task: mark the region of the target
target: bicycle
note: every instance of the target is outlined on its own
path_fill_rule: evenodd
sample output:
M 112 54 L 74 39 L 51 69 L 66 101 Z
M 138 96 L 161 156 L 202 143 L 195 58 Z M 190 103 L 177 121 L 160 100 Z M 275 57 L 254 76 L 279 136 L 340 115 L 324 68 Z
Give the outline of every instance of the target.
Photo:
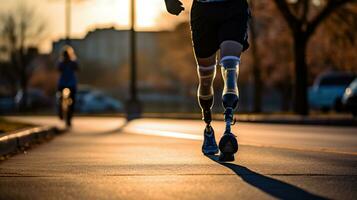
M 72 115 L 73 109 L 72 111 L 73 100 L 71 97 L 71 92 L 72 92 L 69 88 L 65 88 L 61 90 L 60 103 L 61 114 L 60 117 L 65 123 L 67 127 L 70 127 L 71 125 Z

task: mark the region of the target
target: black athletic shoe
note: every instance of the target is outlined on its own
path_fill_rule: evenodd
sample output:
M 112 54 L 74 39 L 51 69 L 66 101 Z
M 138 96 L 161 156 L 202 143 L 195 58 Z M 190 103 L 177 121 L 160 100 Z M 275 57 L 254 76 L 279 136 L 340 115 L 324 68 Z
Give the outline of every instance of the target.
M 220 161 L 227 162 L 234 161 L 234 155 L 238 150 L 238 143 L 235 135 L 231 133 L 225 133 L 222 137 L 219 143 L 219 148 L 221 152 L 219 159 Z
M 212 127 L 208 128 L 206 128 L 204 132 L 204 139 L 202 147 L 202 150 L 203 154 L 208 155 L 213 155 L 218 153 L 219 151 L 215 138 L 215 136 L 214 131 Z

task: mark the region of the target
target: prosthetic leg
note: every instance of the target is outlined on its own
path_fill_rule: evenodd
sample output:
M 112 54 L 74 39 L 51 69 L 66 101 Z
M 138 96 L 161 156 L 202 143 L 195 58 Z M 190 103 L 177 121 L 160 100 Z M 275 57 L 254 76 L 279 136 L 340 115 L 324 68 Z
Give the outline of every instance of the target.
M 202 152 L 206 155 L 210 155 L 218 153 L 218 147 L 216 142 L 213 128 L 211 127 L 211 123 L 212 119 L 211 112 L 214 100 L 214 96 L 213 83 L 216 73 L 216 65 L 207 67 L 203 67 L 199 66 L 198 69 L 199 82 L 198 93 L 198 100 L 200 107 L 202 111 L 202 118 L 206 124 L 204 132 L 204 139 L 202 147 Z
M 221 161 L 234 161 L 234 155 L 238 150 L 238 143 L 235 135 L 231 131 L 231 127 L 235 122 L 233 117 L 234 111 L 237 107 L 239 96 L 238 88 L 237 84 L 239 71 L 239 66 L 240 58 L 235 56 L 226 56 L 222 58 L 220 63 L 221 65 L 222 74 L 224 82 L 224 89 L 222 97 L 222 103 L 225 110 L 224 114 L 225 124 L 226 122 L 225 132 L 221 139 L 219 144 L 219 148 L 221 152 L 219 159 Z

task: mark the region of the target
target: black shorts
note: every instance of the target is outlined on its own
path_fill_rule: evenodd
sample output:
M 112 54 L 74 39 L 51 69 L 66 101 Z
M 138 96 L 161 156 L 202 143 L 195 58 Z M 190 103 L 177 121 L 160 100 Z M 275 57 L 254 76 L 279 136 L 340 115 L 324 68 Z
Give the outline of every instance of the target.
M 206 58 L 211 56 L 219 50 L 220 44 L 224 41 L 231 40 L 236 41 L 243 45 L 243 51 L 249 48 L 248 37 L 248 21 L 250 17 L 250 12 L 247 0 L 230 0 L 223 2 L 202 3 L 194 0 L 191 11 L 191 26 L 193 45 L 196 56 L 200 58 Z

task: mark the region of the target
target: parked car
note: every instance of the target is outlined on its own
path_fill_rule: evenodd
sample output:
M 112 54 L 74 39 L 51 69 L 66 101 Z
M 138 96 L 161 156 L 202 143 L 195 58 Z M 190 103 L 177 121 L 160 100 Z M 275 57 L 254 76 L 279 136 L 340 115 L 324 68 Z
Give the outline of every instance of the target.
M 26 107 L 29 108 L 42 108 L 51 106 L 52 102 L 51 98 L 50 98 L 41 90 L 39 89 L 31 88 L 27 90 L 27 103 Z M 15 97 L 15 101 L 17 108 L 19 108 L 24 100 L 24 94 L 23 90 L 19 90 L 16 95 Z
M 76 111 L 80 113 L 91 113 L 112 112 L 117 112 L 122 111 L 123 107 L 123 106 L 121 102 L 107 95 L 102 92 L 97 90 L 85 89 L 81 89 L 77 91 L 76 104 Z
M 333 109 L 337 111 L 342 111 L 342 104 L 341 100 L 344 93 L 349 84 L 357 77 L 353 74 L 341 72 L 328 72 L 330 73 L 325 73 L 317 77 L 313 85 L 309 90 L 309 105 L 313 108 L 322 110 L 327 111 Z
M 356 118 L 357 116 L 357 77 L 346 89 L 343 96 L 342 101 L 342 102 L 344 106 L 348 111 L 352 112 L 352 113 Z

